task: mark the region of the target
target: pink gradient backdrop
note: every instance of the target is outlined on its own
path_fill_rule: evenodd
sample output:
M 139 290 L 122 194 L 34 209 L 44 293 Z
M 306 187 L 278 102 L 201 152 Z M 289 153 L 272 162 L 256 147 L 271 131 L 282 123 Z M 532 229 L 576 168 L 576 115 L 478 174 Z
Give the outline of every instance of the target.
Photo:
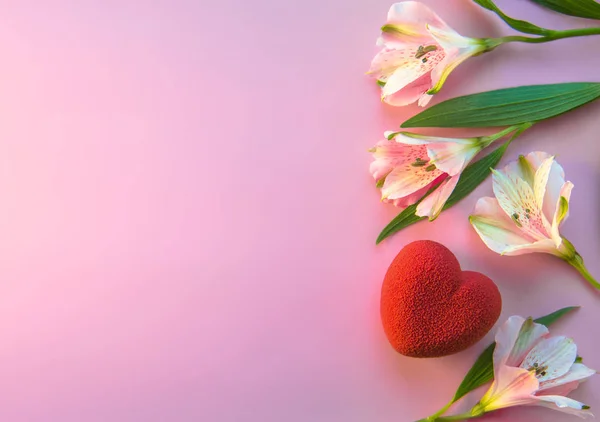
M 492 192 L 490 182 L 432 224 L 420 223 L 376 247 L 373 239 L 395 213 L 394 207 L 382 205 L 367 170 L 371 158 L 366 151 L 382 134 L 418 111 L 416 107 L 394 109 L 380 103 L 376 87 L 364 76 L 390 0 L 219 1 L 21 0 L 0 2 L 2 63 L 0 70 L 0 191 L 3 197 L 0 225 L 0 420 L 11 422 L 242 422 L 405 422 L 426 416 L 445 403 L 490 337 L 463 353 L 436 360 L 413 360 L 394 353 L 383 336 L 378 317 L 379 287 L 387 266 L 402 246 L 416 239 L 435 239 L 453 249 L 465 268 L 482 271 L 497 281 L 504 298 L 503 319 L 511 314 L 540 315 L 570 304 L 585 306 L 555 328 L 574 337 L 589 365 L 600 369 L 598 326 L 600 299 L 563 263 L 548 256 L 499 257 L 486 249 L 465 220 L 478 197 Z M 540 148 L 555 154 L 575 185 L 571 217 L 563 231 L 587 258 L 590 270 L 600 277 L 599 102 L 534 128 L 511 146 L 505 159 Z M 598 80 L 599 37 L 539 46 L 511 45 L 462 65 L 435 102 L 458 95 L 519 84 Z M 469 36 L 492 36 L 508 33 L 501 23 L 466 0 L 427 0 L 452 26 Z M 499 1 L 508 12 L 557 29 L 591 24 L 541 10 L 524 0 Z M 566 421 L 572 418 L 543 409 L 518 409 L 487 417 L 487 421 Z M 600 408 L 599 378 L 577 390 L 575 397 Z

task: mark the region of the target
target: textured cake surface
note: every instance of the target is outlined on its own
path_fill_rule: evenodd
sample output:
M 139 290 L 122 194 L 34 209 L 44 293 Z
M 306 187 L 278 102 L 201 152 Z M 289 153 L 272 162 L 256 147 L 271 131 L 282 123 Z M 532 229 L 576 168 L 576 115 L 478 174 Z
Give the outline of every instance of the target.
M 383 282 L 381 297 L 381 317 L 385 333 L 392 346 L 401 354 L 412 357 L 439 357 L 456 353 L 469 347 L 481 339 L 493 326 L 500 315 L 502 304 L 500 293 L 493 281 L 481 273 L 470 271 L 462 271 L 459 262 L 449 249 L 436 242 L 423 240 L 411 243 L 401 250 L 389 267 Z

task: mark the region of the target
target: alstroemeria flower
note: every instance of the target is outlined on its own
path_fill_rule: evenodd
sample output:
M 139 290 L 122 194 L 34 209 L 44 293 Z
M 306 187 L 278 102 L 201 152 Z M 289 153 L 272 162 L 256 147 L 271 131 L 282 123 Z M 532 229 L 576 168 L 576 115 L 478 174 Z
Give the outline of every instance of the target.
M 535 323 L 531 318 L 525 319 L 519 316 L 512 316 L 505 322 L 496 335 L 496 344 L 493 356 L 494 372 L 494 381 L 490 388 L 471 413 L 475 415 L 503 408 L 520 405 L 539 405 L 582 417 L 592 417 L 589 407 L 565 396 L 578 387 L 579 383 L 594 375 L 596 371 L 589 368 L 580 362 L 577 356 L 577 348 L 573 340 L 561 336 L 550 337 L 548 330 L 545 326 Z
M 565 179 L 564 171 L 552 156 L 544 152 L 533 152 L 525 156 L 520 156 L 518 160 L 509 164 L 501 171 L 493 170 L 493 189 L 495 198 L 488 197 L 480 198 L 470 219 L 471 223 L 485 244 L 492 250 L 503 255 L 518 255 L 531 252 L 543 252 L 555 255 L 565 260 L 578 269 L 587 280 L 598 289 L 600 286 L 591 276 L 583 264 L 583 260 L 569 241 L 560 235 L 559 228 L 569 215 L 569 202 L 573 184 Z
M 388 13 L 387 23 L 382 27 L 382 34 L 377 43 L 383 48 L 374 58 L 368 73 L 377 79 L 382 89 L 382 100 L 392 105 L 402 106 L 417 102 L 421 106 L 425 106 L 431 98 L 431 94 L 438 93 L 451 71 L 468 58 L 481 53 L 487 50 L 484 40 L 463 37 L 452 29 L 424 4 L 414 1 L 406 1 L 392 5 Z
M 491 137 L 461 139 L 432 137 L 402 132 L 385 132 L 386 139 L 379 142 L 371 150 L 375 160 L 371 163 L 370 170 L 379 187 L 381 187 L 382 200 L 393 203 L 400 208 L 405 208 L 419 201 L 431 188 L 439 187 L 418 204 L 416 214 L 420 216 L 426 216 L 433 220 L 438 216 L 457 183 L 463 170 L 480 150 L 489 144 Z

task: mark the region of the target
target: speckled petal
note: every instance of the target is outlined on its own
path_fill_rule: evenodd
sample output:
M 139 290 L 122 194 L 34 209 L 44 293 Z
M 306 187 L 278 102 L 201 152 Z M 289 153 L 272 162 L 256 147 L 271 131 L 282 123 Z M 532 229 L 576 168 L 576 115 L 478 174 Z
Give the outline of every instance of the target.
M 550 237 L 550 233 L 547 230 L 542 214 L 542 210 L 538 207 L 532 187 L 522 179 L 513 173 L 505 173 L 501 171 L 493 170 L 493 190 L 500 206 L 518 228 L 532 238 L 536 240 L 542 240 Z
M 427 136 L 408 133 L 401 133 L 396 138 L 398 142 L 413 145 L 427 145 L 428 155 L 431 161 L 436 167 L 452 176 L 461 173 L 464 169 L 481 149 L 481 142 L 476 138 L 450 138 Z
M 520 230 L 501 208 L 496 198 L 486 197 L 478 199 L 474 212 L 470 217 L 470 222 L 484 243 L 493 251 L 500 254 L 505 254 L 516 246 L 521 246 L 526 247 L 532 245 L 535 241 Z
M 397 68 L 390 75 L 383 79 L 386 83 L 382 88 L 382 100 L 393 94 L 398 92 L 425 75 L 429 74 L 436 65 L 444 59 L 444 52 L 441 48 L 427 53 L 423 56 L 419 56 L 418 46 L 415 47 L 399 50 L 396 56 L 394 64 Z M 402 61 L 399 60 L 402 56 Z
M 409 50 L 416 51 L 414 46 L 408 47 L 398 47 L 400 48 L 386 46 L 376 54 L 371 63 L 370 70 L 366 73 L 370 76 L 382 82 L 386 82 L 391 75 L 395 72 L 397 68 L 405 63 L 408 59 Z
M 474 55 L 483 51 L 484 47 L 474 39 L 462 36 L 450 29 L 441 29 L 429 24 L 428 29 L 431 34 L 437 43 L 441 45 L 445 52 L 444 60 L 437 65 L 432 72 L 432 80 L 433 86 L 430 92 L 431 95 L 439 92 L 451 72 L 463 62 Z
M 529 352 L 519 367 L 530 371 L 533 367 L 544 368 L 543 372 L 537 376 L 538 380 L 542 382 L 561 377 L 569 372 L 577 356 L 577 347 L 573 341 L 574 340 L 561 336 L 544 339 L 540 342 Z
M 410 146 L 407 146 L 391 140 L 384 139 L 378 142 L 372 150 L 374 160 L 370 166 L 370 171 L 375 180 L 379 180 L 391 172 L 395 167 L 400 166 L 413 159 L 414 153 Z
M 405 146 L 410 152 L 410 158 L 401 165 L 396 166 L 388 175 L 382 188 L 382 197 L 390 199 L 400 198 L 411 194 L 430 184 L 444 173 L 435 168 L 431 169 L 422 161 L 427 161 L 427 152 L 425 146 Z M 415 166 L 418 158 L 422 164 Z

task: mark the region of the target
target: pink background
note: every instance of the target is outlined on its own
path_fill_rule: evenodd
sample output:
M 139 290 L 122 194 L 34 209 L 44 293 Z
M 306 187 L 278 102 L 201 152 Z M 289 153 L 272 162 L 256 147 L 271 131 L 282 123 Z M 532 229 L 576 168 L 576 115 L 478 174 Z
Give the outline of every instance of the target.
M 504 299 L 503 319 L 512 314 L 540 316 L 567 305 L 584 305 L 582 310 L 557 325 L 555 331 L 573 336 L 589 366 L 600 368 L 598 325 L 600 298 L 564 263 L 550 256 L 501 257 L 487 250 L 465 219 L 478 197 L 492 193 L 490 181 L 434 223 L 420 223 L 376 247 L 373 240 L 397 211 L 381 203 L 367 168 L 371 160 L 367 151 L 382 135 L 419 110 L 415 107 L 396 109 L 380 103 L 377 87 L 363 75 L 375 50 L 374 43 L 391 2 L 387 0 L 222 1 L 134 0 L 17 0 L 0 2 L 2 65 L 0 69 L 0 190 L 3 198 L 0 225 L 0 420 L 12 422 L 166 421 L 409 422 L 431 414 L 447 401 L 473 361 L 494 335 L 462 353 L 441 359 L 415 360 L 394 353 L 383 334 L 378 317 L 379 290 L 387 265 L 404 245 L 416 239 L 434 239 L 454 250 L 465 269 L 480 270 L 496 280 Z M 574 185 L 571 217 L 562 230 L 586 258 L 590 271 L 600 278 L 599 102 L 535 127 L 511 146 L 504 161 L 539 148 L 556 154 Z M 434 103 L 458 95 L 515 85 L 571 81 L 598 81 L 600 37 L 537 46 L 509 45 L 460 66 Z M 496 36 L 509 33 L 500 21 L 467 0 L 427 0 L 449 24 L 467 36 Z M 524 0 L 498 1 L 507 12 L 553 28 L 570 28 L 592 23 L 544 11 Z M 574 418 L 539 408 L 508 410 L 485 418 L 489 421 L 566 421 Z M 581 387 L 573 396 L 600 409 L 600 376 Z M 465 410 L 478 399 L 471 397 L 456 410 Z

